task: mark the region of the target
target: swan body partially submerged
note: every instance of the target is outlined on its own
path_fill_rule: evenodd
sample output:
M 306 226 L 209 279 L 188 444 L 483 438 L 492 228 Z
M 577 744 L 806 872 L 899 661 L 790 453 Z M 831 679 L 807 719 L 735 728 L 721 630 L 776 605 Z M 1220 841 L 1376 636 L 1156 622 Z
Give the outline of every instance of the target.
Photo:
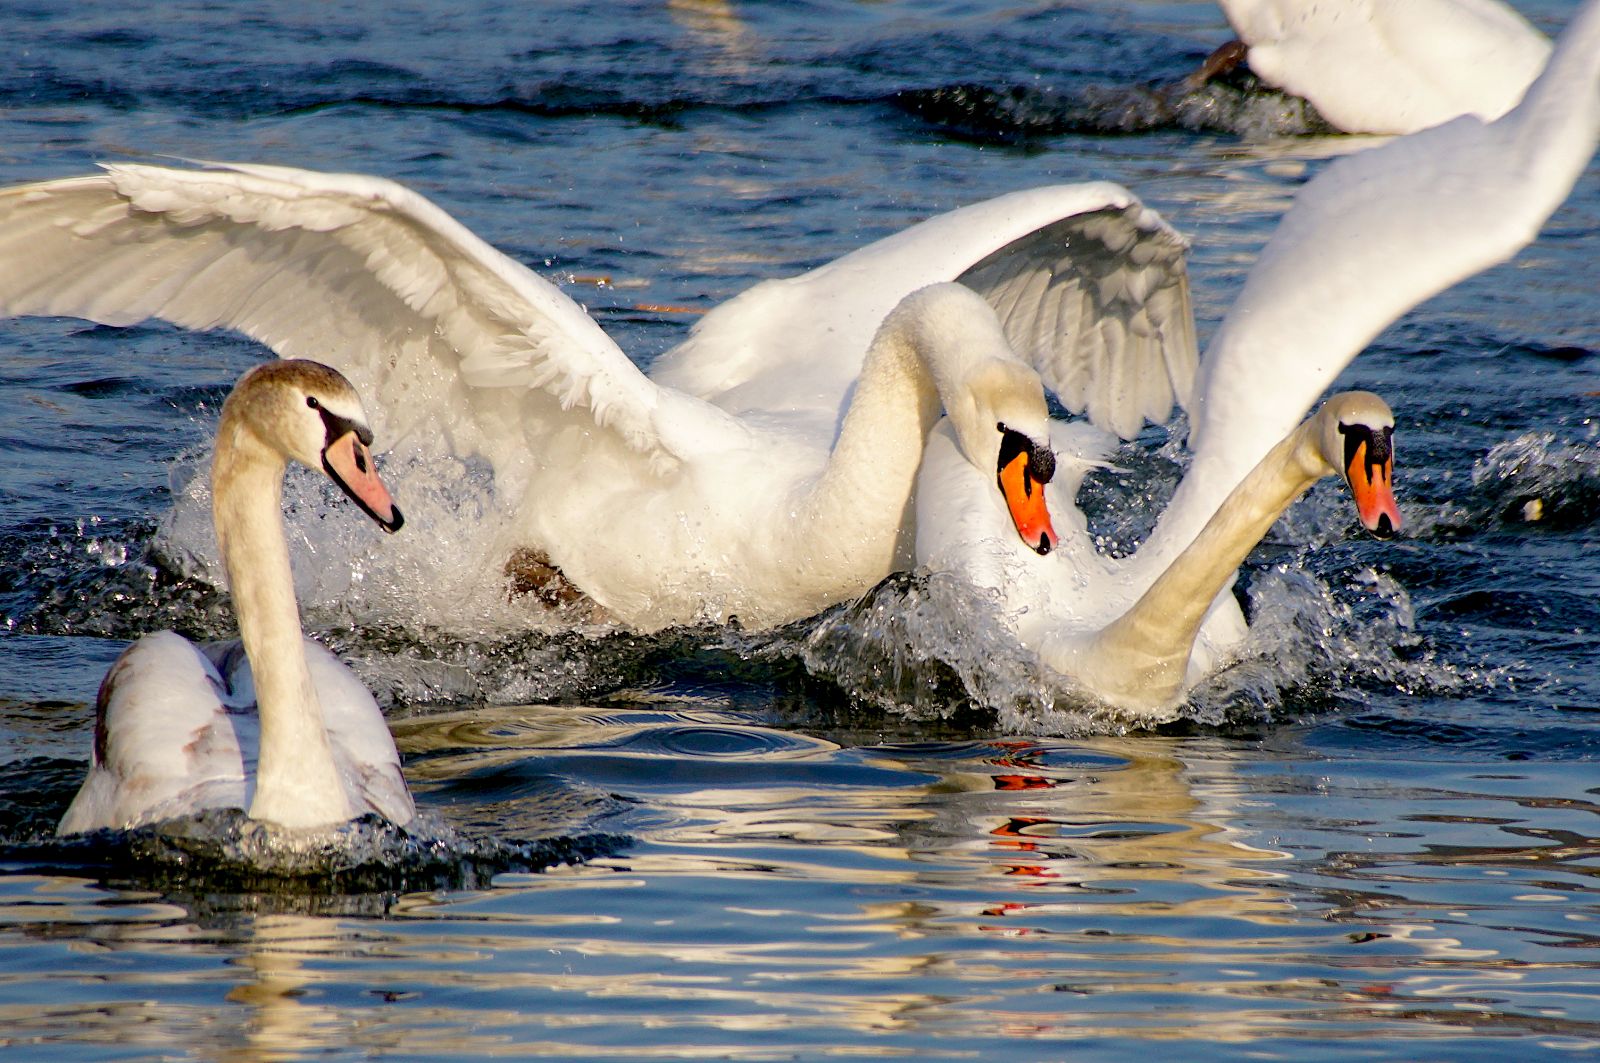
M 383 529 L 394 532 L 403 522 L 372 462 L 370 430 L 355 390 L 334 370 L 311 361 L 283 359 L 246 372 L 223 405 L 212 469 L 215 529 L 225 558 L 241 637 L 235 641 L 197 645 L 169 630 L 148 635 L 131 645 L 114 664 L 100 687 L 92 760 L 85 781 L 57 828 L 64 835 L 99 829 L 128 829 L 214 808 L 244 808 L 251 818 L 286 828 L 329 828 L 370 812 L 403 827 L 415 811 L 385 719 L 369 692 L 330 652 L 302 635 L 281 511 L 281 485 L 288 460 L 323 471 Z

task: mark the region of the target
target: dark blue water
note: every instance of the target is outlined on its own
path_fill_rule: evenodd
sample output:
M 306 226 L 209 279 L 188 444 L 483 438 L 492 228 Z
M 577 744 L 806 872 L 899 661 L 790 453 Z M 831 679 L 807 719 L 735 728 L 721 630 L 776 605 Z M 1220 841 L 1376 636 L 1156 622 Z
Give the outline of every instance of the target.
M 469 619 L 451 611 L 448 562 L 384 561 L 337 541 L 346 563 L 304 585 L 308 624 L 354 666 L 386 705 L 420 806 L 463 839 L 439 867 L 416 854 L 337 881 L 242 881 L 172 836 L 67 848 L 38 844 L 74 792 L 90 740 L 93 690 L 127 640 L 158 626 L 210 637 L 231 631 L 226 599 L 203 579 L 209 547 L 190 486 L 227 387 L 266 352 L 238 337 L 33 320 L 0 322 L 0 1039 L 25 1059 L 544 1055 L 571 1058 L 1060 1057 L 1073 1048 L 1119 1059 L 1170 1049 L 1190 1058 L 1520 1058 L 1599 1048 L 1600 576 L 1592 559 L 1600 532 L 1600 169 L 1593 166 L 1534 247 L 1409 314 L 1355 362 L 1340 384 L 1380 391 L 1397 410 L 1403 538 L 1362 540 L 1331 483 L 1294 508 L 1250 560 L 1243 586 L 1256 625 L 1243 663 L 1199 689 L 1180 723 L 1138 734 L 1040 699 L 993 657 L 918 619 L 929 592 L 916 578 L 896 578 L 865 601 L 777 633 L 556 631 L 505 606 Z M 1208 334 L 1299 184 L 1350 143 L 1285 101 L 1170 89 L 1226 32 L 1208 3 L 678 3 L 409 5 L 0 4 L 0 181 L 69 175 L 125 156 L 252 160 L 384 175 L 417 187 L 497 246 L 563 284 L 643 363 L 682 337 L 693 316 L 641 306 L 712 306 L 757 280 L 801 271 L 935 212 L 1033 184 L 1106 178 L 1128 184 L 1191 238 L 1196 313 Z M 1137 534 L 1139 497 L 1161 495 L 1175 475 L 1162 431 L 1117 455 L 1137 480 L 1091 483 L 1084 504 L 1108 535 Z M 397 469 L 400 499 L 445 526 L 470 529 L 484 472 Z M 326 499 L 307 481 L 290 487 L 307 550 Z M 1575 5 L 1543 0 L 1518 6 L 1551 31 Z

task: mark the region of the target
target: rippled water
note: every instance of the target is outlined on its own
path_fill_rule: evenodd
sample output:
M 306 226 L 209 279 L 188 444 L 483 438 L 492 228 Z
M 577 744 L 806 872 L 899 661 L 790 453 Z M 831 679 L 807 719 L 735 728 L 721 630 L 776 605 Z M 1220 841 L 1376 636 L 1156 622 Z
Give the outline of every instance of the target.
M 309 622 L 384 700 L 435 848 L 355 827 L 370 862 L 318 877 L 244 877 L 205 847 L 249 842 L 233 820 L 63 846 L 45 840 L 80 778 L 98 679 L 129 638 L 161 625 L 208 637 L 231 631 L 225 599 L 211 587 L 200 465 L 222 395 L 262 350 L 235 337 L 33 320 L 0 323 L 0 1043 L 26 1059 L 545 1055 L 579 1058 L 1057 1057 L 1074 1048 L 1123 1059 L 1170 1041 L 1184 1057 L 1516 1058 L 1600 1049 L 1599 825 L 1600 579 L 1595 564 L 1600 408 L 1600 168 L 1592 167 L 1535 247 L 1406 316 L 1341 381 L 1381 392 L 1397 410 L 1404 538 L 1363 540 L 1332 484 L 1297 505 L 1250 560 L 1243 587 L 1255 624 L 1245 660 L 1198 690 L 1179 724 L 1141 734 L 1029 683 L 1025 663 L 995 638 L 950 630 L 950 587 L 898 576 L 863 601 L 768 636 L 697 628 L 644 638 L 593 627 L 565 632 L 507 602 L 472 600 L 460 557 L 496 511 L 488 470 L 471 464 L 389 466 L 412 525 L 389 542 L 324 514 L 335 500 L 309 478 L 291 483 L 296 559 Z M 676 3 L 653 5 L 0 5 L 11 61 L 0 68 L 0 181 L 67 175 L 127 154 L 252 160 L 382 174 L 418 187 L 492 242 L 562 283 L 643 363 L 681 337 L 692 316 L 651 307 L 710 307 L 756 280 L 805 269 L 931 213 L 1036 183 L 1106 178 L 1129 184 L 1192 239 L 1196 311 L 1209 332 L 1300 182 L 1353 140 L 1321 137 L 1306 113 L 1273 98 L 1168 91 L 1225 33 L 1206 2 Z M 1083 502 L 1108 542 L 1127 542 L 1178 473 L 1167 433 L 1154 430 L 1115 457 L 1132 475 L 1091 481 Z M 1518 5 L 1548 31 L 1575 5 L 1549 0 Z

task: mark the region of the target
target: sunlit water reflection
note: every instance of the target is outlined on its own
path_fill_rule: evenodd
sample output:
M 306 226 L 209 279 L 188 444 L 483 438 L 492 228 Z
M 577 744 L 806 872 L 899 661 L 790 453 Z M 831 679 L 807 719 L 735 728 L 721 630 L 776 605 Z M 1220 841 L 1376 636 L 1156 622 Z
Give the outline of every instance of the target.
M 17 874 L 4 879 L 4 1021 L 12 1044 L 62 1035 L 125 1044 L 185 1030 L 210 1056 L 238 1048 L 311 1050 L 350 1042 L 425 1054 L 440 1050 L 627 1057 L 721 1052 L 747 1059 L 829 1052 L 964 1058 L 1001 1039 L 1110 1046 L 1131 1038 L 1248 1041 L 1270 1054 L 1344 1038 L 1358 1057 L 1378 1038 L 1443 1040 L 1524 1032 L 1553 1045 L 1596 1036 L 1593 982 L 1582 953 L 1593 945 L 1593 801 L 1539 797 L 1551 778 L 1588 782 L 1586 764 L 1542 766 L 1539 783 L 1511 766 L 1414 757 L 1357 765 L 1298 759 L 1307 732 L 1282 731 L 1269 740 L 1133 737 L 1075 742 L 1005 739 L 847 744 L 738 722 L 737 714 L 660 705 L 628 709 L 512 707 L 406 718 L 396 728 L 424 805 L 466 803 L 485 814 L 554 790 L 604 791 L 611 799 L 596 819 L 635 838 L 626 850 L 534 875 L 502 874 L 490 890 L 402 894 L 330 917 L 281 912 L 272 897 L 209 897 L 174 903 L 136 890 L 100 891 L 78 880 Z

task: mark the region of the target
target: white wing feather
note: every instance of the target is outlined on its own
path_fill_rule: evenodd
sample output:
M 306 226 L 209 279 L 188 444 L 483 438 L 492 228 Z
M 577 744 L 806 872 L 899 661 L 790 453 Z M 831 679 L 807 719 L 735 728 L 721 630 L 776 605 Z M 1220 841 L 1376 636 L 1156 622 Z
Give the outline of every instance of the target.
M 339 367 L 383 412 L 387 439 L 440 440 L 456 454 L 483 453 L 502 471 L 580 411 L 665 470 L 691 454 L 744 446 L 749 432 L 734 417 L 758 416 L 830 440 L 871 337 L 889 309 L 918 287 L 959 276 L 1004 307 L 1007 332 L 1071 406 L 1127 436 L 1142 417 L 1160 421 L 1185 391 L 1195 362 L 1180 239 L 1124 188 L 1106 183 L 1031 189 L 944 214 L 798 277 L 761 284 L 707 315 L 687 342 L 657 362 L 652 383 L 579 306 L 544 279 L 488 245 L 418 193 L 379 178 L 235 163 L 190 170 L 129 164 L 106 166 L 104 174 L 0 190 L 0 314 L 65 314 L 119 326 L 155 317 L 195 329 L 233 327 L 285 356 L 316 358 Z M 1070 258 L 1081 250 L 1096 257 L 1094 285 L 1068 284 Z M 1141 309 L 1147 288 L 1157 293 L 1157 311 Z M 1078 326 L 1096 312 L 1106 315 L 1093 329 Z
M 1348 132 L 1399 134 L 1415 132 L 1466 113 L 1493 120 L 1510 109 L 1544 67 L 1551 44 L 1519 14 L 1498 0 L 1342 0 L 1332 3 L 1309 0 L 1219 0 L 1238 37 L 1249 47 L 1249 67 L 1268 84 L 1311 101 L 1332 124 Z
M 830 440 L 868 347 L 883 317 L 906 295 L 931 283 L 959 280 L 983 294 L 996 308 L 1011 343 L 1073 410 L 1087 410 L 1096 423 L 1132 435 L 1141 416 L 1165 421 L 1174 399 L 1184 400 L 1197 358 L 1183 258 L 1186 242 L 1126 189 L 1109 181 L 1025 189 L 935 216 L 799 276 L 762 282 L 706 314 L 686 342 L 663 356 L 652 369 L 652 378 L 741 415 L 782 415 L 786 422 Z M 1132 364 L 1117 362 L 1117 353 L 1130 346 L 1136 356 Z
M 1588 0 L 1562 36 L 1548 66 L 1519 106 L 1493 123 L 1467 116 L 1334 162 L 1302 189 L 1263 251 L 1202 359 L 1192 412 L 1191 444 L 1196 456 L 1170 508 L 1184 507 L 1184 520 L 1171 523 L 1176 542 L 1187 542 L 1215 505 L 1274 444 L 1292 429 L 1355 356 L 1388 325 L 1423 300 L 1513 255 L 1533 240 L 1543 224 L 1566 198 L 1600 143 L 1600 0 Z
M 1129 197 L 1129 202 L 1077 214 L 1044 226 L 1004 246 L 963 273 L 959 279 L 990 299 L 1015 350 L 1032 365 L 1069 410 L 1085 413 L 1096 427 L 1131 439 L 1147 421 L 1160 424 L 1170 416 L 1174 403 L 1187 406 L 1196 366 L 1196 345 L 1185 258 L 1189 244 L 1156 214 Z
M 338 366 L 389 413 L 389 438 L 430 420 L 462 449 L 482 449 L 494 457 L 494 440 L 462 416 L 469 410 L 492 424 L 512 416 L 532 431 L 557 410 L 587 409 L 595 424 L 615 430 L 634 448 L 649 452 L 662 445 L 653 421 L 658 391 L 578 305 L 546 281 L 485 243 L 423 197 L 385 179 L 248 165 L 186 170 L 115 164 L 99 175 L 0 192 L 0 313 L 71 315 L 118 326 L 156 317 L 190 328 L 234 327 L 283 355 L 316 358 Z M 544 397 L 544 408 L 525 418 L 497 392 Z

